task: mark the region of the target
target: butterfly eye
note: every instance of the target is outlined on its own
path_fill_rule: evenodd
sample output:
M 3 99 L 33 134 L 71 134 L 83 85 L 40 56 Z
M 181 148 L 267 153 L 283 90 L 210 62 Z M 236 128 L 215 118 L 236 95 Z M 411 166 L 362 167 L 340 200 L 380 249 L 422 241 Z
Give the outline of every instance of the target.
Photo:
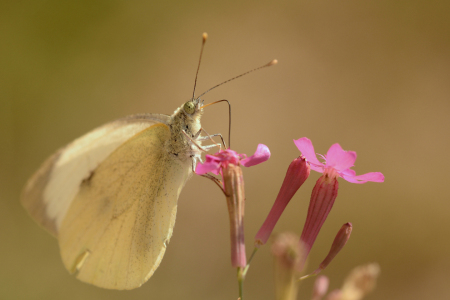
M 184 108 L 185 112 L 189 114 L 193 114 L 195 111 L 195 106 L 193 102 L 189 101 L 184 104 Z

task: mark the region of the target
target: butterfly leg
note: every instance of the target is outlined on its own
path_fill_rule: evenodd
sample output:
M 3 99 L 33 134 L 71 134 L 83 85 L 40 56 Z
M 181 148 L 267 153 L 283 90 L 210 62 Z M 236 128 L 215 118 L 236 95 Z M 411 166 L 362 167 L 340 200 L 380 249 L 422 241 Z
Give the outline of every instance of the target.
M 220 133 L 216 134 L 209 135 L 202 127 L 194 136 L 193 138 L 199 141 L 210 140 L 214 143 L 216 142 L 211 138 L 219 136 L 221 139 L 222 143 L 225 149 L 226 148 L 227 148 L 224 140 L 222 135 Z M 200 136 L 200 135 L 202 131 L 205 132 L 206 136 Z
M 203 174 L 199 176 L 201 176 L 209 179 L 213 181 L 220 189 L 224 194 L 226 196 L 227 196 L 223 188 L 223 185 L 221 180 L 209 174 Z M 202 163 L 203 163 L 203 159 L 198 154 L 198 150 L 191 154 L 192 160 L 192 170 L 194 174 L 195 172 L 196 166 L 198 161 Z M 204 146 L 200 146 L 191 139 L 191 140 L 195 146 L 197 146 L 200 150 L 204 150 L 205 151 L 211 148 L 216 147 L 217 147 L 217 144 L 215 144 Z M 205 140 L 211 137 L 212 136 L 207 136 L 209 137 L 202 137 L 196 139 L 198 140 Z M 198 134 L 195 135 L 198 137 L 201 130 L 199 130 Z M 223 137 L 219 134 L 215 134 L 214 136 L 219 136 Z M 186 136 L 189 137 L 184 131 L 183 131 Z
M 182 130 L 183 134 L 190 140 L 190 142 L 200 150 L 204 152 L 206 152 L 210 149 L 216 147 L 222 148 L 220 146 L 220 144 L 215 143 L 211 145 L 208 145 L 204 146 L 200 145 L 196 142 L 195 137 L 196 136 L 198 136 L 198 132 L 194 137 L 194 138 L 190 137 L 184 130 Z M 192 153 L 190 153 L 190 156 L 193 157 L 194 155 L 198 155 L 198 150 L 196 150 L 192 149 Z M 197 139 L 197 141 L 202 141 L 199 139 Z M 201 138 L 203 138 L 202 136 Z
M 201 136 L 196 140 L 202 141 L 209 140 L 214 137 L 220 137 L 221 140 L 224 147 L 225 148 L 226 148 L 226 144 L 224 140 L 222 135 L 219 132 L 218 134 L 214 134 L 206 136 Z

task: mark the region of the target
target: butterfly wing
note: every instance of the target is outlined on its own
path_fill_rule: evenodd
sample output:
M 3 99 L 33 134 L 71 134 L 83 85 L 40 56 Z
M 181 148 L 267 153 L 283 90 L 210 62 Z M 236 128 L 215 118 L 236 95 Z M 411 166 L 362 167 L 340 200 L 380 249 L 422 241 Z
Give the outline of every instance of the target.
M 36 221 L 51 233 L 56 236 L 72 200 L 78 192 L 80 184 L 98 165 L 118 147 L 137 133 L 155 124 L 160 123 L 168 124 L 170 117 L 162 114 L 140 114 L 123 118 L 106 124 L 82 136 L 58 151 L 44 162 L 38 171 L 28 181 L 22 193 L 21 200 L 22 204 Z
M 165 151 L 164 144 L 170 136 L 169 127 L 163 124 L 156 124 L 136 135 L 118 148 L 99 165 L 88 179 L 84 180 L 63 221 L 58 236 L 62 258 L 67 269 L 73 272 L 78 270 L 77 279 L 102 287 L 114 289 L 130 289 L 138 287 L 150 277 L 159 265 L 165 251 L 166 246 L 172 234 L 175 218 L 179 193 L 192 172 L 191 160 L 183 161 Z

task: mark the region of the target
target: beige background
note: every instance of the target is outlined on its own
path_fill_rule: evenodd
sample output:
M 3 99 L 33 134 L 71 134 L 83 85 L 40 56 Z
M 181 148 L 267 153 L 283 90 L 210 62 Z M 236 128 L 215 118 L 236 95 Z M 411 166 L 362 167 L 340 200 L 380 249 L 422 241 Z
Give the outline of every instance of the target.
M 341 180 L 337 201 L 310 254 L 309 271 L 324 258 L 337 230 L 345 222 L 353 222 L 353 235 L 343 251 L 324 273 L 330 277 L 332 289 L 339 287 L 348 271 L 360 264 L 375 261 L 380 263 L 382 272 L 377 289 L 368 299 L 450 299 L 449 214 L 450 202 L 448 189 L 450 109 L 450 1 L 231 1 L 224 3 L 213 1 L 1 1 L 0 6 L 0 131 L 1 137 L 0 198 L 0 299 L 237 299 L 236 271 L 230 267 L 227 211 L 223 196 L 211 182 L 199 177 L 191 179 L 181 194 L 177 222 L 172 240 L 160 268 L 143 287 L 129 292 L 108 291 L 79 282 L 66 272 L 59 257 L 57 242 L 29 218 L 18 202 L 20 191 L 26 180 L 53 151 L 96 126 L 128 114 L 147 112 L 170 114 L 191 96 L 202 31 L 209 33 L 198 84 L 199 93 L 233 76 L 277 58 L 279 64 L 216 89 L 204 97 L 206 103 L 225 98 L 232 102 L 233 116 L 232 147 L 240 152 L 252 154 L 259 142 L 271 148 L 272 158 L 265 164 L 244 170 L 247 198 L 245 226 L 249 253 L 252 248 L 253 238 L 275 199 L 289 162 L 300 154 L 291 140 L 306 136 L 312 139 L 318 153 L 325 153 L 332 143 L 339 142 L 345 150 L 357 150 L 356 172 L 382 171 L 386 178 L 386 183 L 351 184 Z M 254 259 L 245 287 L 248 299 L 273 299 L 272 262 L 267 246 Z M 276 228 L 277 232 L 289 230 L 300 234 L 306 213 L 310 192 L 319 173 L 313 173 L 291 202 Z M 206 109 L 202 123 L 209 132 L 227 133 L 227 108 L 221 104 Z M 312 282 L 305 282 L 301 288 L 303 299 L 309 299 Z

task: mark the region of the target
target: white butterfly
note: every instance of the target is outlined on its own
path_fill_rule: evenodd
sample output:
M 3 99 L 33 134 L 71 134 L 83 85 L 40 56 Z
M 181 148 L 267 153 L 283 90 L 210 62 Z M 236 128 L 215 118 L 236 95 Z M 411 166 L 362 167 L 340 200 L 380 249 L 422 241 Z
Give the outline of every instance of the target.
M 202 101 L 194 96 L 170 116 L 161 114 L 142 114 L 129 116 L 104 125 L 88 133 L 62 148 L 49 158 L 28 181 L 22 193 L 21 202 L 32 217 L 58 239 L 62 259 L 66 268 L 80 280 L 100 287 L 112 289 L 132 289 L 140 286 L 148 280 L 159 266 L 173 231 L 179 194 L 195 168 L 196 161 L 200 159 L 200 147 L 205 150 L 217 145 L 200 146 L 202 142 L 211 136 L 200 136 L 201 128 L 200 119 L 203 112 Z M 273 65 L 275 60 L 263 67 Z M 203 44 L 207 39 L 204 33 Z
M 22 194 L 22 204 L 36 221 L 58 238 L 64 266 L 71 272 L 78 271 L 77 278 L 100 287 L 115 289 L 132 289 L 140 286 L 152 275 L 160 263 L 174 227 L 178 197 L 185 183 L 192 174 L 193 165 L 199 157 L 199 151 L 185 135 L 182 130 L 200 145 L 203 138 L 197 135 L 201 127 L 200 122 L 202 111 L 199 99 L 192 99 L 176 110 L 172 116 L 157 114 L 145 114 L 126 117 L 101 126 L 74 141 L 51 156 L 29 180 Z

